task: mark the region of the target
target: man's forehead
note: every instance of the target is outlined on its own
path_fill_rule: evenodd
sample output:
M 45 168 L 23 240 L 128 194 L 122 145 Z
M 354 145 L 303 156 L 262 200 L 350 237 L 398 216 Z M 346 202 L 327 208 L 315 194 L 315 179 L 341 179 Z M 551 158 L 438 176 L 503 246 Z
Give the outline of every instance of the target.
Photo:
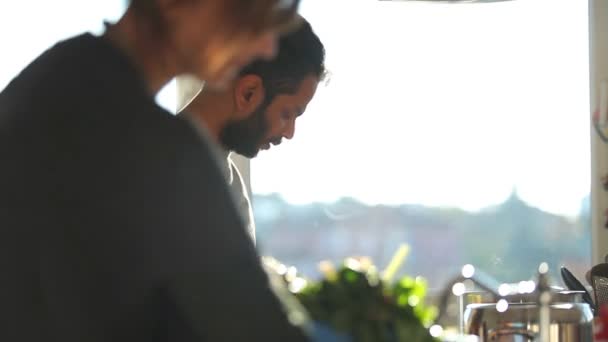
M 277 94 L 273 100 L 292 107 L 293 108 L 289 108 L 297 113 L 294 113 L 299 116 L 305 111 L 308 104 L 312 99 L 316 93 L 318 82 L 318 78 L 312 75 L 305 78 L 298 86 L 295 92 L 291 93 Z

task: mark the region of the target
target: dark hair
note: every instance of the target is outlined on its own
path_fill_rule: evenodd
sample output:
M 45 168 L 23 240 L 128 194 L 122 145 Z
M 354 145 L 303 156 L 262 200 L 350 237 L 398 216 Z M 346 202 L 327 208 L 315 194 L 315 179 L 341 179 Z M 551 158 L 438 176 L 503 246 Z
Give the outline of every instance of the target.
M 324 78 L 326 73 L 325 64 L 325 50 L 323 45 L 319 38 L 313 31 L 310 24 L 306 20 L 302 20 L 302 24 L 298 28 L 282 37 L 279 41 L 278 45 L 279 49 L 277 56 L 272 60 L 268 61 L 262 60 L 255 61 L 244 68 L 239 75 L 243 76 L 252 74 L 259 76 L 262 80 L 266 92 L 265 103 L 270 103 L 274 97 L 280 94 L 294 94 L 303 80 L 310 75 L 318 76 L 320 82 Z

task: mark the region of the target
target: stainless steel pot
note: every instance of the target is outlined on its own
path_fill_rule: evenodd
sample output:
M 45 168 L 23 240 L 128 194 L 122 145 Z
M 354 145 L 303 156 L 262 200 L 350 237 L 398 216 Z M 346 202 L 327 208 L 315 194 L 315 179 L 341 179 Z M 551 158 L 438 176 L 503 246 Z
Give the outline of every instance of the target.
M 466 333 L 479 336 L 481 341 L 518 341 L 533 341 L 539 338 L 539 306 L 535 303 L 509 303 L 503 312 L 497 311 L 497 305 L 493 303 L 473 304 L 468 305 L 465 311 L 465 325 Z M 549 341 L 554 342 L 593 341 L 593 333 L 592 328 L 593 314 L 588 304 L 584 303 L 554 302 L 550 306 L 550 318 Z

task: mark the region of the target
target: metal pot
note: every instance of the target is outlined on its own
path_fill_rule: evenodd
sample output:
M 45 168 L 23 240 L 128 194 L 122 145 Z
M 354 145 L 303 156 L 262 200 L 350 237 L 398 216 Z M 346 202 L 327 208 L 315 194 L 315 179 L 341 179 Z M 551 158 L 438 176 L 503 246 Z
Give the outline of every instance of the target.
M 539 306 L 535 303 L 519 302 L 515 303 L 509 303 L 502 313 L 497 310 L 497 303 L 471 304 L 467 306 L 464 317 L 466 333 L 479 336 L 481 341 L 532 341 L 538 339 L 539 331 Z M 554 301 L 550 306 L 550 318 L 549 341 L 554 342 L 587 341 L 593 341 L 593 333 L 592 329 L 593 313 L 587 303 L 558 302 Z

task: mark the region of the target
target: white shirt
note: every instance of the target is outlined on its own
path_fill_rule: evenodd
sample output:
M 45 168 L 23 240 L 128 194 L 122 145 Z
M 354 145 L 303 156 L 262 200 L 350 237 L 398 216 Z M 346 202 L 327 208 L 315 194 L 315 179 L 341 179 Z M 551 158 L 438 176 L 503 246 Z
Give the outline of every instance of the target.
M 241 213 L 247 229 L 254 243 L 256 242 L 255 233 L 255 225 L 252 208 L 248 193 L 247 188 L 240 172 L 234 161 L 230 158 L 231 152 L 225 152 L 225 156 L 226 164 L 223 168 L 229 185 L 232 191 L 238 211 Z

